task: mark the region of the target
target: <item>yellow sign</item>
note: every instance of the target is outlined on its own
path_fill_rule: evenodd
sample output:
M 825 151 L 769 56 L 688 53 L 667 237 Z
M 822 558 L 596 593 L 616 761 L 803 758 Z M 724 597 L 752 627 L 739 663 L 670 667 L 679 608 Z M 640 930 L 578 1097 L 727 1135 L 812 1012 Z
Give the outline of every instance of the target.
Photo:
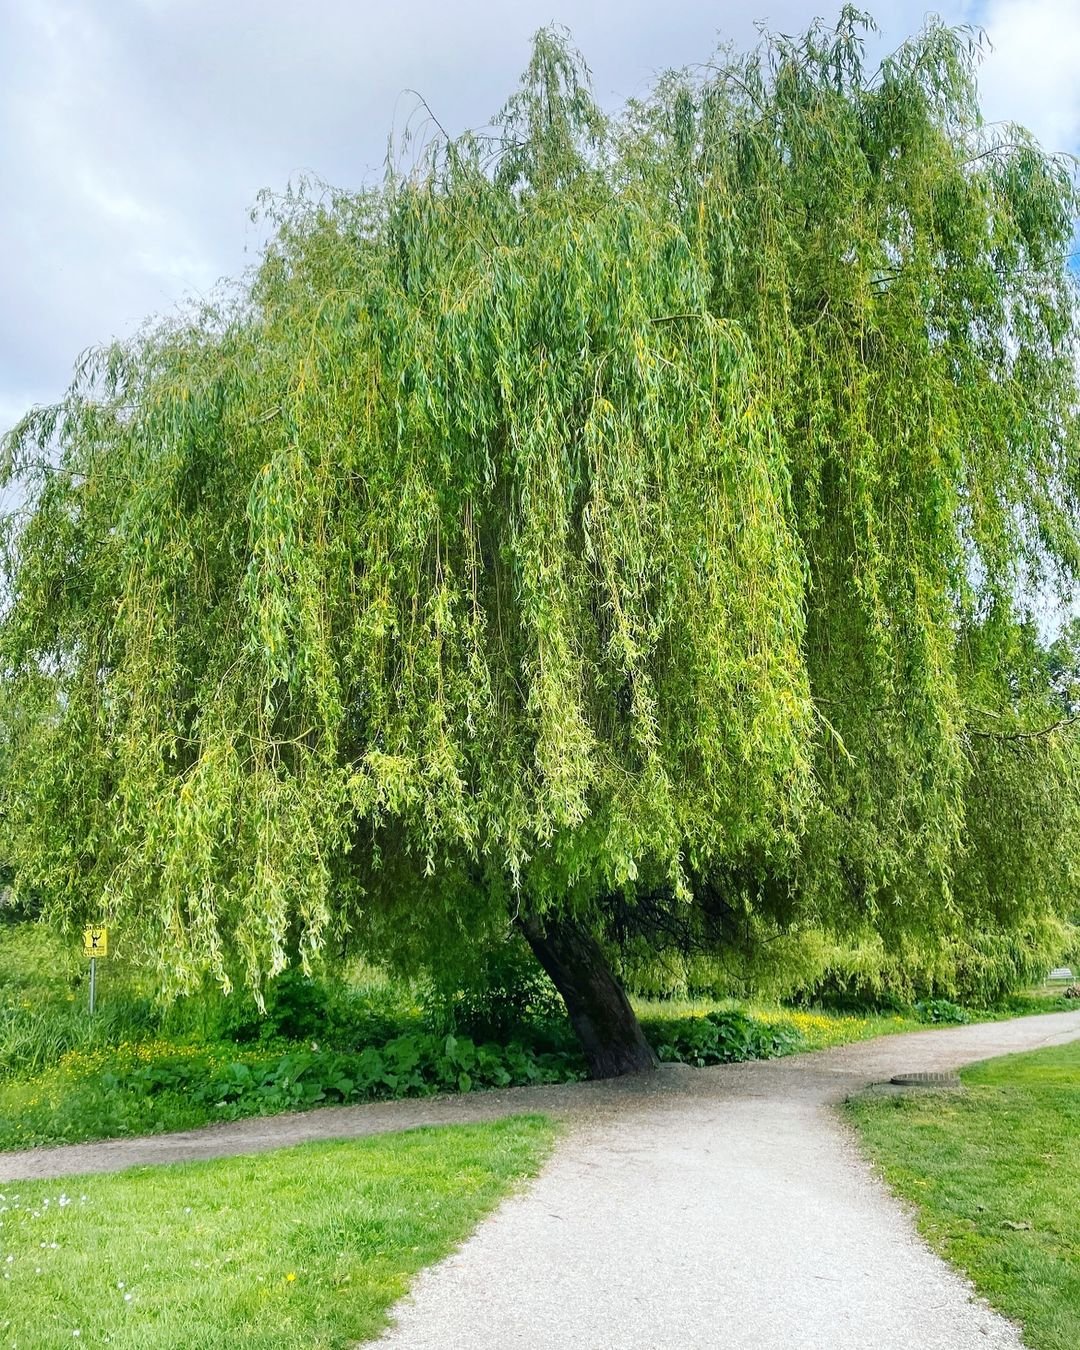
M 97 925 L 86 926 L 83 933 L 84 947 L 84 956 L 91 958 L 103 958 L 108 957 L 108 927 Z

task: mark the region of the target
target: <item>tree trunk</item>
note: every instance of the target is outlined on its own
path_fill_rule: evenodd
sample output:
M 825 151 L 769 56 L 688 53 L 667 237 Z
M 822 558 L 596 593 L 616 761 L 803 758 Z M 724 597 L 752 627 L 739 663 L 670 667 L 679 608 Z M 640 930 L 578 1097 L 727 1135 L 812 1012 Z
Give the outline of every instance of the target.
M 570 919 L 519 919 L 520 927 L 539 963 L 549 975 L 565 1002 L 573 1028 L 581 1042 L 591 1078 L 598 1079 L 656 1069 L 658 1061 L 644 1034 L 626 995 L 611 972 L 599 943 L 579 924 Z

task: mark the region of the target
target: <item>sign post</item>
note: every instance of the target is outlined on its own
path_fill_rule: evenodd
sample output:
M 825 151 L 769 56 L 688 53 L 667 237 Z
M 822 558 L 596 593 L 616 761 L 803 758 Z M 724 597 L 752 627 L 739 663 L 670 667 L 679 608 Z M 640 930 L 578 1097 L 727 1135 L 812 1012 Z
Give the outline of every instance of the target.
M 90 962 L 89 1007 L 90 1016 L 94 1014 L 96 1002 L 96 959 L 108 957 L 108 929 L 103 925 L 88 925 L 83 932 L 84 955 L 88 957 Z

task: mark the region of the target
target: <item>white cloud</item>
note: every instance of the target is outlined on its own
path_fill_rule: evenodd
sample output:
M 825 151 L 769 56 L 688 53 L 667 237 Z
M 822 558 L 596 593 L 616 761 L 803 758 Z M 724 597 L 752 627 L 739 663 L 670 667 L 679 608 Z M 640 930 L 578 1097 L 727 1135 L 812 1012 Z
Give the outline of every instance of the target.
M 982 69 L 980 84 L 987 118 L 1020 122 L 1032 130 L 1048 150 L 1076 152 L 1080 147 L 1080 0 L 990 0 L 980 18 L 994 47 Z
M 739 46 L 754 42 L 756 17 L 781 31 L 799 32 L 820 12 L 836 13 L 841 0 L 760 0 L 751 8 L 704 0 L 411 0 L 407 6 L 328 0 L 302 5 L 284 0 L 0 0 L 0 258 L 0 427 L 24 399 L 58 396 L 80 349 L 133 330 L 146 315 L 168 310 L 191 289 L 204 293 L 218 276 L 239 273 L 257 240 L 246 214 L 261 187 L 280 188 L 305 169 L 347 186 L 379 173 L 392 121 L 402 122 L 411 104 L 401 91 L 418 88 L 450 131 L 484 123 L 510 92 L 527 58 L 529 35 L 553 18 L 566 23 L 592 66 L 598 97 L 608 105 L 645 90 L 659 69 L 707 60 L 721 35 Z M 1072 72 L 1080 70 L 1080 0 L 940 0 L 946 20 L 984 22 L 997 46 L 983 72 L 990 115 L 1024 120 L 1050 145 L 1080 147 L 1080 106 Z M 882 0 L 882 46 L 891 48 L 922 23 L 927 0 Z

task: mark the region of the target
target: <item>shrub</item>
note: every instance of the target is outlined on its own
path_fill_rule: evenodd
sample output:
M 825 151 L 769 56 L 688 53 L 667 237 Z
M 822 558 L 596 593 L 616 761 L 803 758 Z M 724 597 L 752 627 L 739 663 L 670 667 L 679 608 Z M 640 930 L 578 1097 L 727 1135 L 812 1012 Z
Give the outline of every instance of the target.
M 523 1028 L 529 1028 L 529 1039 L 541 1041 L 550 1050 L 562 1049 L 575 1042 L 568 1029 L 564 1005 L 555 988 L 522 939 L 515 934 L 497 945 L 480 951 L 471 967 L 432 981 L 424 994 L 425 1014 L 433 1030 L 459 1031 L 477 1039 L 504 1041 L 521 1034 Z
M 972 1019 L 970 1014 L 963 1008 L 947 999 L 939 998 L 922 1000 L 914 1004 L 914 1011 L 920 1020 L 928 1023 L 960 1025 L 969 1023 Z
M 292 1041 L 310 1041 L 342 1051 L 390 1041 L 396 1036 L 418 1029 L 419 1013 L 409 1007 L 399 986 L 387 980 L 368 980 L 356 985 L 324 976 L 307 977 L 297 969 L 288 969 L 267 985 L 264 996 L 265 1012 L 260 1011 L 253 996 L 247 990 L 221 1000 L 215 1035 L 238 1044 L 269 1044 Z
M 686 1063 L 698 1067 L 713 1064 L 770 1058 L 794 1052 L 803 1046 L 803 1038 L 795 1028 L 771 1026 L 736 1011 L 712 1012 L 701 1018 L 667 1019 L 648 1019 L 642 1024 L 661 1061 Z

